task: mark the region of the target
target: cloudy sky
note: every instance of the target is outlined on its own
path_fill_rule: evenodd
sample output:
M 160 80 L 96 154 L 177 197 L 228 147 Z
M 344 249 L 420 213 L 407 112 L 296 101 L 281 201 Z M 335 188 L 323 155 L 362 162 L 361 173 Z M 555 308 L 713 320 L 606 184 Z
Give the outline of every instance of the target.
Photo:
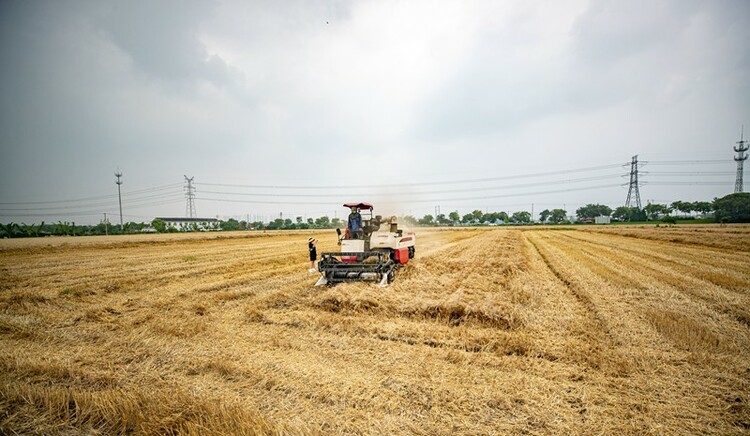
M 479 209 L 508 211 L 566 207 L 570 213 L 583 203 L 597 202 L 619 207 L 626 199 L 630 156 L 640 155 L 641 198 L 645 201 L 707 200 L 733 192 L 736 167 L 732 150 L 743 122 L 750 131 L 750 11 L 749 1 L 342 1 L 0 1 L 0 221 L 72 220 L 91 223 L 118 211 L 114 171 L 121 169 L 125 220 L 185 215 L 184 175 L 195 178 L 197 215 L 227 217 L 314 216 L 346 212 L 337 205 L 345 201 L 371 201 L 384 213 L 431 213 Z

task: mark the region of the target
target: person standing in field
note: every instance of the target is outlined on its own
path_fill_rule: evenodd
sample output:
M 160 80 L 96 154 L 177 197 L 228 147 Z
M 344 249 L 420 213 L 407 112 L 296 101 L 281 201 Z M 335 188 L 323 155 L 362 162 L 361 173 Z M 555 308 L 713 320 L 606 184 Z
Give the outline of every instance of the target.
M 308 241 L 309 257 L 310 261 L 310 265 L 309 272 L 314 272 L 316 271 L 315 267 L 315 263 L 317 259 L 317 251 L 316 244 L 317 240 L 311 237 Z

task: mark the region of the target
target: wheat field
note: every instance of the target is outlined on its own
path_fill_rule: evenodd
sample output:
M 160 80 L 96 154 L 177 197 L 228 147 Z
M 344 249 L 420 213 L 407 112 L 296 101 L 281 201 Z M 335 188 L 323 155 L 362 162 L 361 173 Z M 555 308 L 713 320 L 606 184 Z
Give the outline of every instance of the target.
M 593 434 L 746 434 L 750 429 L 750 226 L 590 227 L 577 228 L 419 229 L 416 256 L 388 289 L 362 283 L 313 288 L 317 275 L 307 272 L 307 237 L 320 238 L 319 252 L 337 249 L 332 231 L 250 232 L 130 237 L 52 238 L 0 241 L 0 433 L 89 434 L 133 433 L 144 434 Z

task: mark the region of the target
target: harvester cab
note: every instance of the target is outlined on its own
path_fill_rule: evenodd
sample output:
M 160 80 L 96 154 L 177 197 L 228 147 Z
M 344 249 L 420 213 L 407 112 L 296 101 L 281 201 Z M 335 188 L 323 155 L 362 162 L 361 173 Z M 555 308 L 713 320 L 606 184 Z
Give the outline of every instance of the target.
M 394 280 L 396 271 L 415 256 L 415 233 L 400 228 L 397 217 L 393 216 L 384 218 L 379 215 L 373 217 L 373 206 L 368 203 L 347 203 L 342 206 L 351 210 L 347 223 L 347 229 L 343 232 L 337 228 L 338 242 L 341 248 L 340 252 L 322 252 L 318 266 L 321 276 L 314 286 L 330 285 L 348 281 L 368 281 L 379 282 L 382 288 Z

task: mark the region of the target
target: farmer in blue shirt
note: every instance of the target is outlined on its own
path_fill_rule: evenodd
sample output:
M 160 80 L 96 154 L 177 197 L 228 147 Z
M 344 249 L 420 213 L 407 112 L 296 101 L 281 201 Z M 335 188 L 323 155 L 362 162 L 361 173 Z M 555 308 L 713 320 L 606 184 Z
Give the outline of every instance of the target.
M 350 232 L 354 239 L 360 239 L 363 232 L 362 229 L 362 219 L 361 215 L 356 207 L 351 207 L 351 212 L 348 218 L 348 225 Z

